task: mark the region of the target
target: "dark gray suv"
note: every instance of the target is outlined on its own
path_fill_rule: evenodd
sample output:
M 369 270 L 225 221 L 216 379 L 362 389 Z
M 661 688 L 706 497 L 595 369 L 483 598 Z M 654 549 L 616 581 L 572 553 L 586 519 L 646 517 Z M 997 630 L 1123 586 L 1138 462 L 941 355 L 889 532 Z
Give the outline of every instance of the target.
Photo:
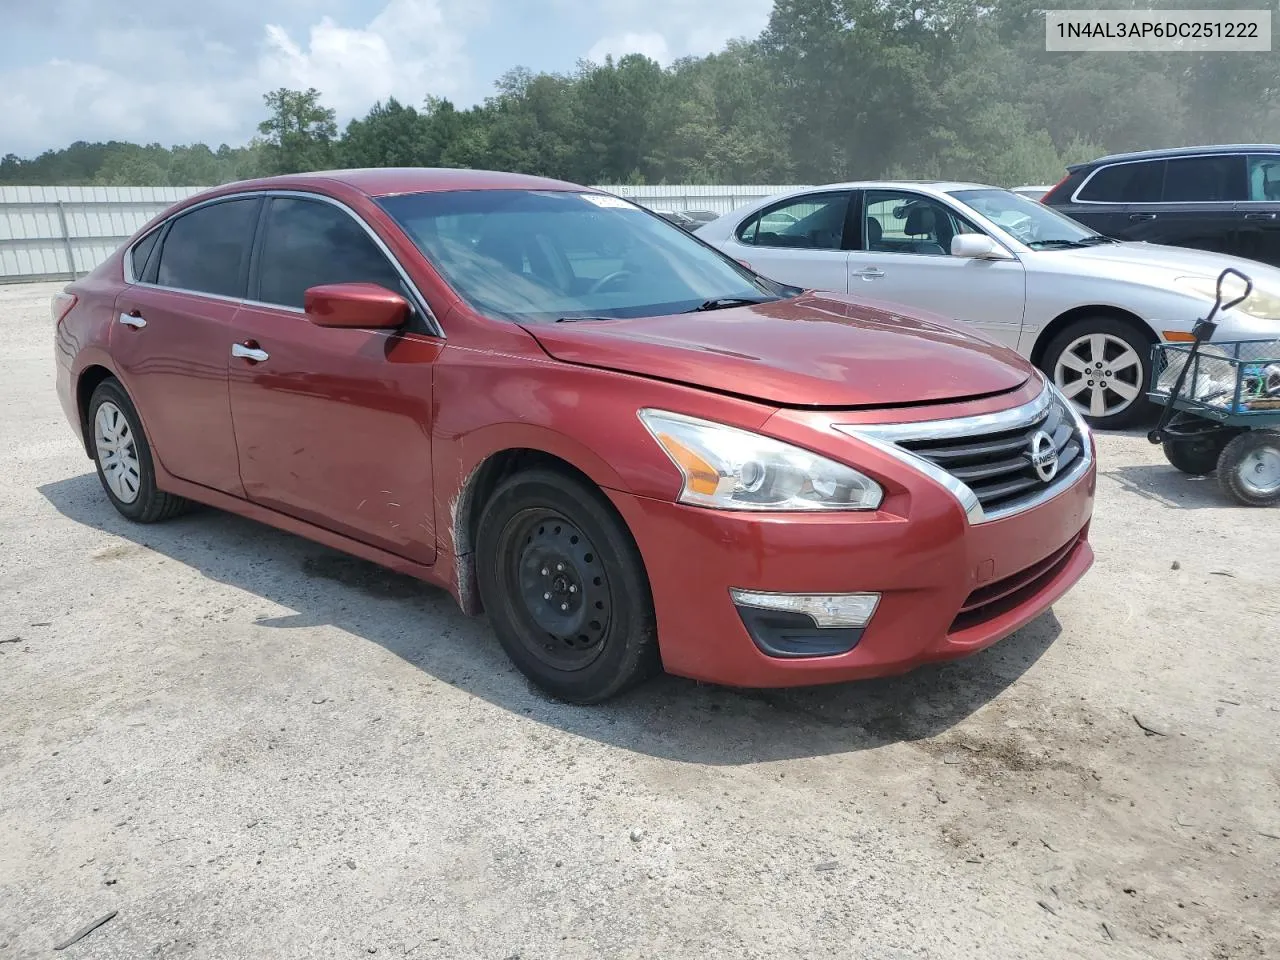
M 1100 233 L 1118 239 L 1183 246 L 1238 256 L 1280 266 L 1280 145 L 1229 145 L 1180 148 L 1110 156 L 1068 168 L 1068 175 L 1041 200 Z

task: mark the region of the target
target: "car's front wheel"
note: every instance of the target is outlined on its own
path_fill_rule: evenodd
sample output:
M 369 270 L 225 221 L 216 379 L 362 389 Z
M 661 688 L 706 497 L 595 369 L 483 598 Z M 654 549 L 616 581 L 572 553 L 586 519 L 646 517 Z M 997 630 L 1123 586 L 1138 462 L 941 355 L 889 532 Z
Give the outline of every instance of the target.
M 115 508 L 127 518 L 144 524 L 169 519 L 190 507 L 190 501 L 157 489 L 151 451 L 135 408 L 119 381 L 108 379 L 98 385 L 91 396 L 86 419 L 98 475 L 104 489 Z
M 1123 429 L 1142 423 L 1154 414 L 1154 405 L 1145 394 L 1149 380 L 1152 344 L 1149 338 L 1132 325 L 1112 317 L 1100 316 L 1074 322 L 1053 338 L 1044 355 L 1042 368 L 1093 427 L 1100 429 Z
M 645 678 L 659 667 L 655 617 L 648 581 L 638 549 L 620 517 L 599 491 L 575 477 L 554 470 L 538 469 L 518 473 L 502 483 L 488 500 L 480 519 L 475 550 L 480 597 L 499 640 L 514 664 L 539 687 L 559 699 L 580 703 L 601 702 Z

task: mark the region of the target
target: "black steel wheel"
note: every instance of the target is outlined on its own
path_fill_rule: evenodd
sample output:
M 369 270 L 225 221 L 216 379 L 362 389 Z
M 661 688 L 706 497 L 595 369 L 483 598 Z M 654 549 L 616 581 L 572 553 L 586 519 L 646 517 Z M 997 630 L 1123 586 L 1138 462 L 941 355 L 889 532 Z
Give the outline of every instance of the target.
M 1212 473 L 1217 467 L 1220 454 L 1233 436 L 1229 431 L 1222 430 L 1214 432 L 1185 437 L 1166 436 L 1162 443 L 1164 453 L 1170 464 L 1183 473 L 1195 476 L 1203 476 Z
M 484 507 L 477 536 L 477 572 L 481 599 L 507 655 L 534 683 L 557 698 L 587 704 L 607 699 L 648 676 L 658 665 L 655 622 L 649 588 L 639 553 L 627 529 L 603 495 L 580 480 L 553 470 L 538 469 L 517 474 L 502 483 Z

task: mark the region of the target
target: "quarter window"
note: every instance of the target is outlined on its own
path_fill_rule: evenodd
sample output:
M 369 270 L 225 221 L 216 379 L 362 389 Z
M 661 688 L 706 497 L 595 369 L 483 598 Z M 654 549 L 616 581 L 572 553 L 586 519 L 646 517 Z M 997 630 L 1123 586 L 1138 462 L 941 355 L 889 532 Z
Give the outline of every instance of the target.
M 1116 164 L 1101 168 L 1090 177 L 1080 192 L 1078 200 L 1090 202 L 1123 203 L 1152 203 L 1160 201 L 1164 176 L 1165 160 L 1148 161 Z
M 246 271 L 256 215 L 260 201 L 256 198 L 244 198 L 206 205 L 176 218 L 172 222 L 162 248 L 157 280 L 159 285 L 197 292 L 236 297 L 243 297 Z
M 158 240 L 161 230 L 157 229 L 153 231 L 134 246 L 131 253 L 132 274 L 135 281 L 140 281 L 144 279 L 144 273 L 148 259 Z
M 397 293 L 404 293 L 400 275 L 364 229 L 346 212 L 328 203 L 289 197 L 275 197 L 270 200 L 258 269 L 258 300 L 267 303 L 302 308 L 306 289 L 317 285 L 352 282 L 374 283 Z
M 755 246 L 838 250 L 842 248 L 845 224 L 850 198 L 847 192 L 809 195 L 789 200 L 765 210 L 754 216 L 738 230 L 738 238 L 744 243 Z

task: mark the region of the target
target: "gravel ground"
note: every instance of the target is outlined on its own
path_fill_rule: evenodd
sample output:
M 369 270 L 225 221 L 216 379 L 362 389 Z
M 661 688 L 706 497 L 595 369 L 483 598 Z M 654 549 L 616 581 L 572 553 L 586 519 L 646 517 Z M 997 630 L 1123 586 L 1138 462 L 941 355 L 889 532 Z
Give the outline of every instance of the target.
M 0 957 L 42 957 L 87 922 L 119 912 L 61 955 L 98 958 L 185 957 L 644 958 L 1240 958 L 1280 956 L 1280 593 L 1280 513 L 1227 506 L 1213 483 L 1178 476 L 1139 435 L 1102 436 L 1094 570 L 1055 610 L 981 656 L 895 680 L 792 692 L 737 692 L 664 677 L 608 706 L 578 709 L 546 701 L 509 667 L 483 621 L 464 618 L 444 593 L 266 527 L 208 510 L 156 527 L 131 526 L 112 510 L 55 402 L 48 299 L 54 285 L 0 287 L 0 446 L 7 464 L 0 507 Z

